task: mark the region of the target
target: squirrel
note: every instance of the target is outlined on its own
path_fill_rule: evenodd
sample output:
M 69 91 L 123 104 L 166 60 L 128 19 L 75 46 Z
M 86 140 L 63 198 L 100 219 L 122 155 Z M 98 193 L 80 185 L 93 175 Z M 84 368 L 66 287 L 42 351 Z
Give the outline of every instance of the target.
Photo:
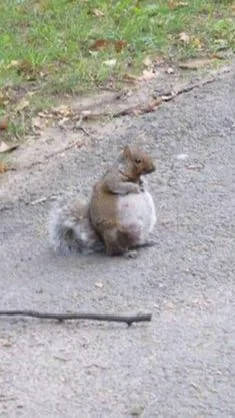
M 94 185 L 89 203 L 73 197 L 69 200 L 65 197 L 54 206 L 50 213 L 49 231 L 51 244 L 56 252 L 63 255 L 74 254 L 87 254 L 106 251 L 109 256 L 134 254 L 133 248 L 144 246 L 153 245 L 149 240 L 149 236 L 152 231 L 156 221 L 155 206 L 151 195 L 147 189 L 147 183 L 143 180 L 142 175 L 150 174 L 156 170 L 155 164 L 150 155 L 133 146 L 126 145 L 115 163 L 109 167 L 100 180 Z

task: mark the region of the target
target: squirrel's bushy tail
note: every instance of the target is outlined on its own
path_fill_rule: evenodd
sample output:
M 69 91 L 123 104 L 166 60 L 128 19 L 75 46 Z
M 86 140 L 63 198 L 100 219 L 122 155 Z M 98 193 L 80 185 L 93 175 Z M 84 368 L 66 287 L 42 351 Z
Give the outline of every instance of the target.
M 80 254 L 78 253 L 87 254 L 103 250 L 104 246 L 90 224 L 88 209 L 88 205 L 84 201 L 71 197 L 67 198 L 63 197 L 62 199 L 58 200 L 51 210 L 49 216 L 49 237 L 51 246 L 57 254 L 65 255 Z

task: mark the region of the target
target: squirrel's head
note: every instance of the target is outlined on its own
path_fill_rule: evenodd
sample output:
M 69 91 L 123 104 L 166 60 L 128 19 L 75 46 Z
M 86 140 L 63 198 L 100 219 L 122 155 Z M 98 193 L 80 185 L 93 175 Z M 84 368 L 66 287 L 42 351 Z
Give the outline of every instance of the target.
M 156 166 L 154 161 L 152 157 L 147 153 L 142 151 L 140 148 L 133 146 L 126 145 L 123 150 L 122 154 L 125 160 L 129 162 L 134 170 L 136 175 L 139 176 L 143 174 L 148 174 L 153 172 L 156 170 Z

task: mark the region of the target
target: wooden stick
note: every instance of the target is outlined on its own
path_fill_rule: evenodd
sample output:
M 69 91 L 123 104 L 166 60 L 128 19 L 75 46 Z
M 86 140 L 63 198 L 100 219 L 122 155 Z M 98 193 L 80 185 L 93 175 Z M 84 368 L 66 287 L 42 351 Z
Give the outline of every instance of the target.
M 0 316 L 18 316 L 38 318 L 45 319 L 54 319 L 59 321 L 70 320 L 89 320 L 104 321 L 119 322 L 123 322 L 130 326 L 134 322 L 142 322 L 151 321 L 152 317 L 152 314 L 146 313 L 147 314 L 129 315 L 127 316 L 123 315 L 101 314 L 83 312 L 79 313 L 52 313 L 40 312 L 32 310 L 0 310 Z

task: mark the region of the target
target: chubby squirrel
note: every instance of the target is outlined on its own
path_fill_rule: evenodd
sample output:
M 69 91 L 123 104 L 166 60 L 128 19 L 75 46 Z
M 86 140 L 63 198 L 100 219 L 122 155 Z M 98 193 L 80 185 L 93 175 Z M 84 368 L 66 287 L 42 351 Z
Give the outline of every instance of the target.
M 147 184 L 141 176 L 151 173 L 156 169 L 155 164 L 150 155 L 133 146 L 125 146 L 115 163 L 109 167 L 101 179 L 94 186 L 89 203 L 75 198 L 69 199 L 65 197 L 54 206 L 50 213 L 49 231 L 51 245 L 57 253 L 64 255 L 81 253 L 87 254 L 106 250 L 108 255 L 132 254 L 130 250 L 136 247 L 150 245 L 149 236 L 152 231 L 156 221 L 155 208 L 152 197 L 147 188 Z

